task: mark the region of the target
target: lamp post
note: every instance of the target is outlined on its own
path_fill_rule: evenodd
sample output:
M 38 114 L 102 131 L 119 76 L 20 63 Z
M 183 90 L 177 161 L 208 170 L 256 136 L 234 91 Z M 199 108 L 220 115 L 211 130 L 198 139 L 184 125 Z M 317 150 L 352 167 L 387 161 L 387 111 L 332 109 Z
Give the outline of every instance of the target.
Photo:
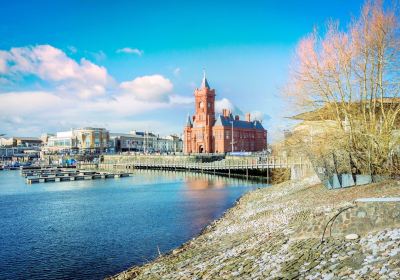
M 234 152 L 234 144 L 233 129 L 233 125 L 234 123 L 232 119 L 231 124 L 231 152 Z
M 147 135 L 146 129 L 144 132 L 144 154 L 146 154 L 147 148 L 146 133 Z

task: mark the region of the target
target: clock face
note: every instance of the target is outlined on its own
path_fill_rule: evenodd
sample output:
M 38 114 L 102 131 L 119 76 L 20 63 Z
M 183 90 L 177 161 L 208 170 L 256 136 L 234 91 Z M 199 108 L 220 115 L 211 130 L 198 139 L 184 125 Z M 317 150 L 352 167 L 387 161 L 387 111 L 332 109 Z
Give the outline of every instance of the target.
M 200 108 L 204 108 L 204 103 L 202 102 L 200 102 L 199 106 Z

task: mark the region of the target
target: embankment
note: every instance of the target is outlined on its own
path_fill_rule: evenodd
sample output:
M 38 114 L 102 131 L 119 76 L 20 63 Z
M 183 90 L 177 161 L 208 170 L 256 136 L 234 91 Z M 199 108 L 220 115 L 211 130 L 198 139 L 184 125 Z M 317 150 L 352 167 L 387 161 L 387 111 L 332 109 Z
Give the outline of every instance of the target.
M 154 261 L 143 266 L 131 268 L 113 277 L 115 279 L 293 279 L 400 279 L 400 201 L 365 201 L 355 202 L 358 198 L 373 197 L 398 197 L 400 193 L 400 182 L 391 181 L 345 189 L 327 190 L 312 177 L 301 181 L 292 181 L 248 193 L 220 219 L 211 224 L 201 235 L 168 254 L 160 257 Z

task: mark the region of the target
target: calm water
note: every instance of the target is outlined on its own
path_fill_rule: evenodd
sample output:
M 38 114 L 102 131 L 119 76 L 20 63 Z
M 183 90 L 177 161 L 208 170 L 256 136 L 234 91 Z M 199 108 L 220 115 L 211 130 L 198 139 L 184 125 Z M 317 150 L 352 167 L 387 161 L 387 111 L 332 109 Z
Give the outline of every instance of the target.
M 243 193 L 260 186 L 242 180 L 198 174 L 146 171 L 137 171 L 134 177 L 115 179 L 26 185 L 18 171 L 0 171 L 0 279 L 101 279 L 106 276 L 115 274 L 131 266 L 151 260 L 158 254 L 158 247 L 161 252 L 167 252 L 194 237 L 209 223 L 222 215 Z

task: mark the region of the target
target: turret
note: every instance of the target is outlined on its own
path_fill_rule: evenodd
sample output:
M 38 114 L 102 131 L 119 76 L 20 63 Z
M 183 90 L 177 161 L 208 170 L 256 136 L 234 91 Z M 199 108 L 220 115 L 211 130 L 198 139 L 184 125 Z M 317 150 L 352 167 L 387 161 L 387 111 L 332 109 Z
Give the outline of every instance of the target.
M 189 113 L 187 117 L 186 127 L 192 127 L 193 126 L 192 123 Z
M 210 89 L 209 83 L 208 82 L 206 78 L 206 74 L 204 69 L 203 73 L 203 77 L 201 85 L 201 89 L 205 88 Z

